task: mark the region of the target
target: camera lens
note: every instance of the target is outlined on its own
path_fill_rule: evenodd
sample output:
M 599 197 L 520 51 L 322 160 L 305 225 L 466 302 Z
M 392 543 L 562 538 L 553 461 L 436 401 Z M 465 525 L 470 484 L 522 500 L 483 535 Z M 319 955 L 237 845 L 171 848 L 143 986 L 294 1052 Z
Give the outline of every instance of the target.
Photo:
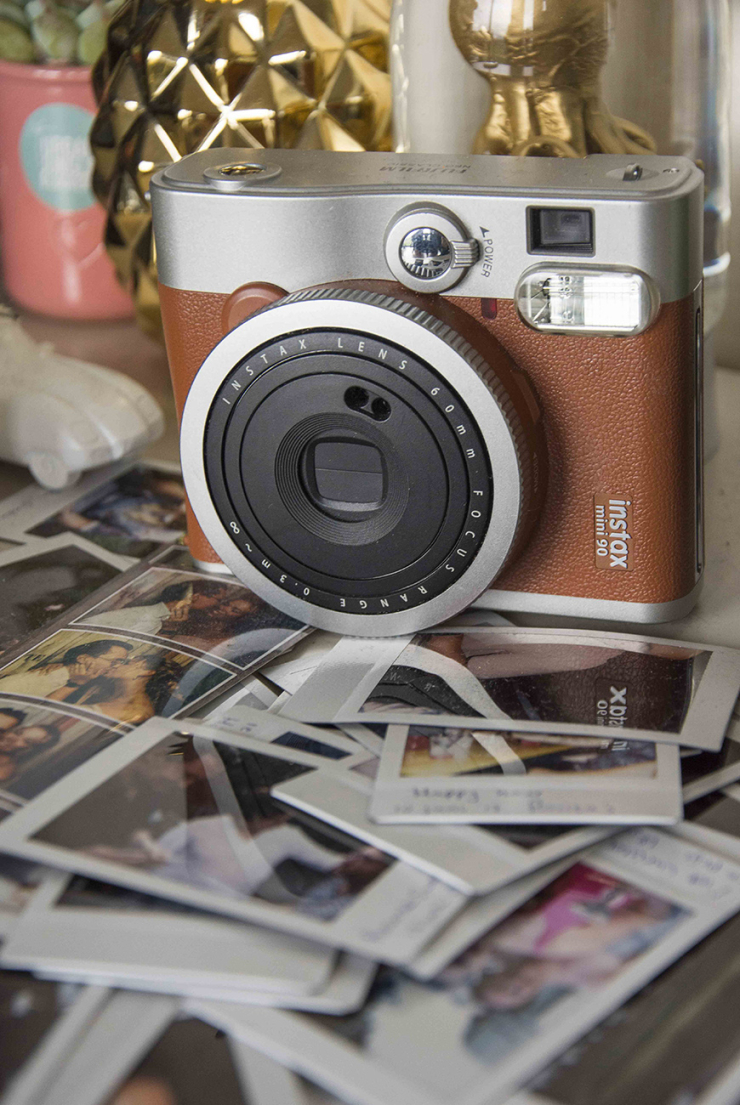
M 187 486 L 196 514 L 216 549 L 243 580 L 274 604 L 325 628 L 348 631 L 347 617 L 368 616 L 372 626 L 354 632 L 403 632 L 439 620 L 463 608 L 492 580 L 512 550 L 531 489 L 528 456 L 516 412 L 506 391 L 480 355 L 458 334 L 415 305 L 365 290 L 326 289 L 289 296 L 238 326 L 208 357 L 191 390 L 182 429 L 185 435 L 190 419 L 202 421 L 204 487 Z M 198 393 L 214 385 L 206 405 Z M 237 348 L 241 355 L 225 363 Z
M 387 470 L 381 450 L 362 437 L 339 436 L 335 433 L 323 438 L 316 438 L 305 449 L 301 460 L 302 482 L 313 504 L 329 516 L 354 521 L 362 514 L 369 515 L 379 510 L 385 501 L 387 488 Z
M 402 359 L 401 351 L 387 347 L 383 364 L 368 356 L 371 340 L 323 329 L 303 336 L 301 355 L 283 359 L 278 349 L 292 350 L 286 337 L 261 352 L 273 365 L 243 393 L 218 444 L 224 460 L 224 481 L 231 502 L 270 556 L 312 587 L 350 589 L 371 598 L 413 583 L 449 551 L 464 520 L 463 496 L 450 496 L 451 480 L 462 489 L 467 479 L 454 435 L 429 397 L 405 376 L 395 379 L 389 358 Z M 331 349 L 340 340 L 346 349 L 365 341 L 365 353 L 352 355 Z M 392 413 L 379 423 L 372 410 L 375 402 Z M 348 407 L 347 396 L 358 405 Z

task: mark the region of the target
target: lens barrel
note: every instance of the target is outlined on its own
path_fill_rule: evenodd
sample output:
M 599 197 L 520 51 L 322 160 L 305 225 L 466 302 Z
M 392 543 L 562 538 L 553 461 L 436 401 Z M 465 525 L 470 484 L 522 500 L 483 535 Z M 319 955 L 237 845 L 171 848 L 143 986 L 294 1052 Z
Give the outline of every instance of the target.
M 407 631 L 451 615 L 469 603 L 497 574 L 514 544 L 527 486 L 524 435 L 507 393 L 477 352 L 460 336 L 429 313 L 403 300 L 356 289 L 323 289 L 289 296 L 238 326 L 208 357 L 193 386 L 183 421 L 183 437 L 191 425 L 202 443 L 199 463 L 187 464 L 193 445 L 182 448 L 187 488 L 199 522 L 224 561 L 255 591 L 289 613 L 326 628 L 372 635 Z M 195 414 L 198 390 L 208 400 Z

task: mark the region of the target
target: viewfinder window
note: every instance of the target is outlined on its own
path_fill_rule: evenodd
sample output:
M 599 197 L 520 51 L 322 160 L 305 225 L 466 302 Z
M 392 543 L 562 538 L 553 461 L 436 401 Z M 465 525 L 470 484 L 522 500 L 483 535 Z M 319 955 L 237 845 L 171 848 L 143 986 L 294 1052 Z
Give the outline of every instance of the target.
M 529 243 L 528 248 L 530 253 L 548 253 L 590 255 L 594 253 L 593 236 L 593 212 L 589 209 L 543 207 L 545 208 L 529 208 Z

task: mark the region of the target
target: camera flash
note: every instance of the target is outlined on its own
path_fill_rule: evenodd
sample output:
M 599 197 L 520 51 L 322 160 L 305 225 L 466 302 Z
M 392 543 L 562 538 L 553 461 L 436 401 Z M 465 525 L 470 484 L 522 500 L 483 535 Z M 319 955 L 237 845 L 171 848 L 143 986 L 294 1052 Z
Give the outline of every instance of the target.
M 570 333 L 596 333 L 628 336 L 640 333 L 650 324 L 657 310 L 658 298 L 644 276 L 635 272 L 606 270 L 608 271 L 549 267 L 531 270 L 522 277 L 516 291 L 517 308 L 524 321 L 540 331 Z

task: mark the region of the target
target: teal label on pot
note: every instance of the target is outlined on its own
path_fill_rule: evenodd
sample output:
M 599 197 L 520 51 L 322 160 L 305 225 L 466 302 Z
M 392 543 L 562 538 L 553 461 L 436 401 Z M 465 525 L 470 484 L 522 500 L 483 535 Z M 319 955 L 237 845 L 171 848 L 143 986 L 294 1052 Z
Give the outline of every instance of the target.
M 92 113 L 78 106 L 62 103 L 43 105 L 28 116 L 20 136 L 20 158 L 28 185 L 41 201 L 59 211 L 78 211 L 90 207 L 95 202 L 91 187 L 93 160 L 89 144 L 89 134 L 93 118 Z

